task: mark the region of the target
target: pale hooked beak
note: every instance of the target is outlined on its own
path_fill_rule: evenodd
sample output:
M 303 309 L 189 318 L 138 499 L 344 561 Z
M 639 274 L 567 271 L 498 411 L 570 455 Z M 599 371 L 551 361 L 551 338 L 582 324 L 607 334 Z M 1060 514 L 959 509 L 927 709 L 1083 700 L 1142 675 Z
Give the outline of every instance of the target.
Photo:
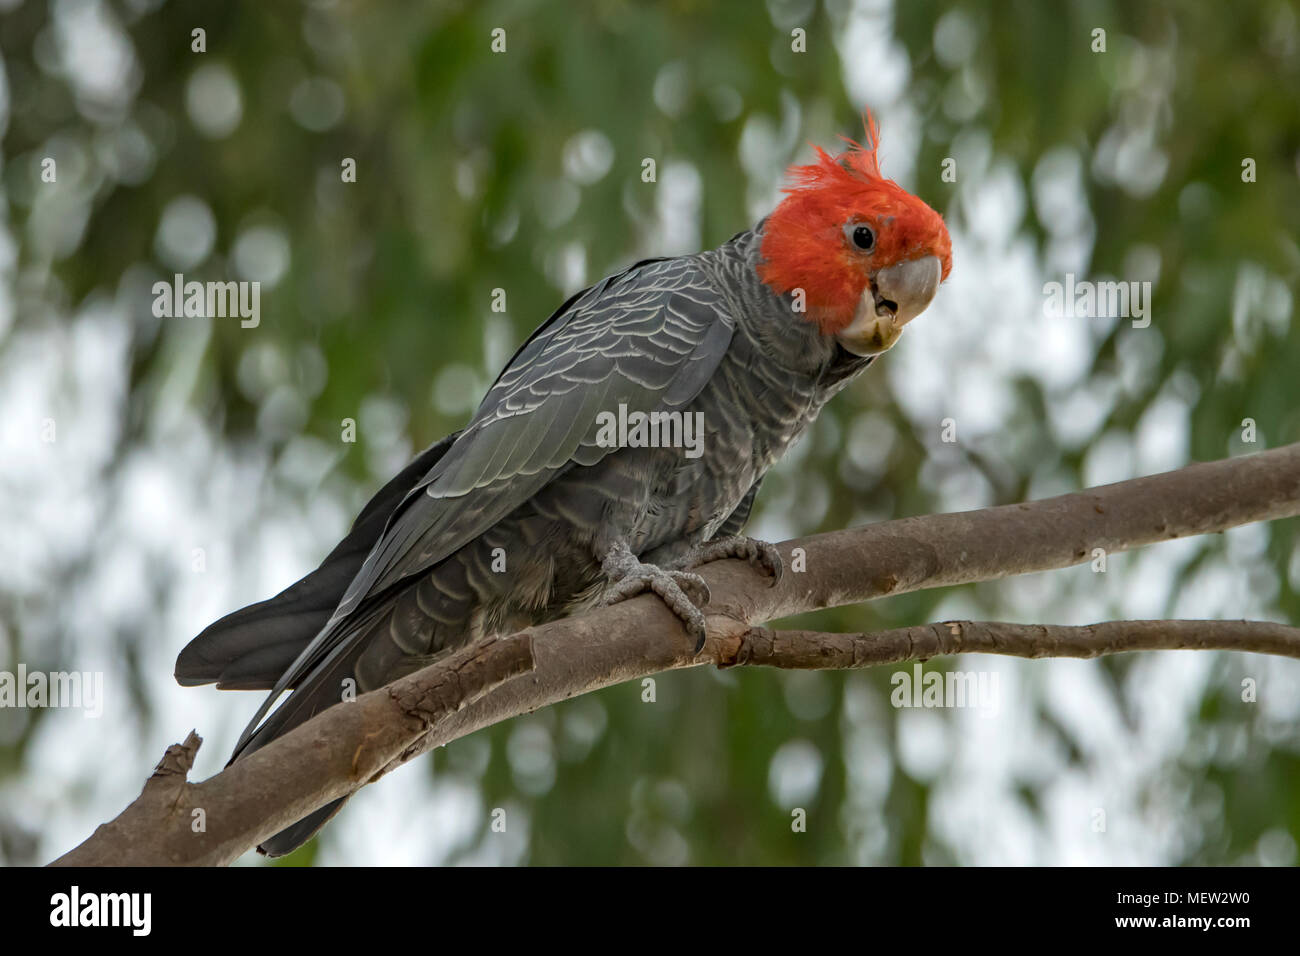
M 861 356 L 876 355 L 889 349 L 897 342 L 905 325 L 925 310 L 933 299 L 940 284 L 942 267 L 939 259 L 933 255 L 901 262 L 878 271 L 873 282 L 863 291 L 853 322 L 836 334 L 837 339 L 848 351 Z

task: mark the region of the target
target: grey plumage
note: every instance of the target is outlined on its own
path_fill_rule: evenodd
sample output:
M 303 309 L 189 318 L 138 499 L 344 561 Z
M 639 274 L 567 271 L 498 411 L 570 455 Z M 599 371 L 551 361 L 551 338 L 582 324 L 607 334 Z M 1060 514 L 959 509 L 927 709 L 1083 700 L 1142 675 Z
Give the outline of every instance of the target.
M 272 690 L 243 735 L 232 760 L 255 749 L 340 699 L 344 679 L 354 679 L 358 692 L 374 689 L 456 647 L 593 606 L 610 587 L 601 559 L 621 546 L 645 564 L 673 566 L 696 545 L 741 531 L 765 472 L 808 427 L 826 401 L 872 361 L 846 352 L 761 283 L 755 273 L 762 225 L 711 251 L 678 258 L 645 261 L 598 283 L 566 302 L 514 355 L 465 429 L 426 450 L 374 498 L 346 538 L 317 571 L 275 598 L 227 616 L 207 629 L 180 653 L 175 674 L 181 683 Z M 621 403 L 631 411 L 703 412 L 704 453 L 691 459 L 679 448 L 606 448 L 597 441 L 597 413 L 616 412 Z M 266 842 L 262 849 L 277 856 L 303 843 L 338 807 L 335 803 Z M 288 689 L 289 698 L 267 717 L 272 704 Z M 493 558 L 503 555 L 507 569 L 493 571 Z

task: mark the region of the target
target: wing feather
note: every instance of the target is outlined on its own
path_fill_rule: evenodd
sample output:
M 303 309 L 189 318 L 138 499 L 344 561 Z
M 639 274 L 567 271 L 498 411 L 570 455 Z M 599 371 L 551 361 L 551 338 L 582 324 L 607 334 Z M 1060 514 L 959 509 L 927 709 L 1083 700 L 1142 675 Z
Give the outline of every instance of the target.
M 645 261 L 573 297 L 523 344 L 488 392 L 474 417 L 444 455 L 401 502 L 324 627 L 284 673 L 241 737 L 237 752 L 246 746 L 278 696 L 287 688 L 305 689 L 316 675 L 349 658 L 367 632 L 359 626 L 394 588 L 425 572 L 488 529 L 576 463 L 592 464 L 615 449 L 599 447 L 597 414 L 625 404 L 630 412 L 673 411 L 693 401 L 713 374 L 729 345 L 735 327 L 725 299 L 693 257 Z

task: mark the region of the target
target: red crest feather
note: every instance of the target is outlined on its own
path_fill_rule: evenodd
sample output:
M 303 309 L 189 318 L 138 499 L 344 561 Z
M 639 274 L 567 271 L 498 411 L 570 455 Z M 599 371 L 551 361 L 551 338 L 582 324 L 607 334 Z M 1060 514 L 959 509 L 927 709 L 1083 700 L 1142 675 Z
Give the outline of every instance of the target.
M 826 332 L 836 331 L 851 322 L 858 302 L 869 281 L 868 265 L 873 269 L 931 253 L 942 262 L 942 278 L 947 279 L 951 266 L 951 243 L 941 216 L 921 200 L 882 175 L 878 159 L 879 131 L 869 111 L 864 114 L 867 146 L 841 136 L 849 148 L 834 158 L 817 146 L 815 163 L 790 167 L 791 185 L 784 190 L 786 197 L 765 222 L 759 275 L 778 295 L 803 289 L 808 316 Z M 876 233 L 876 245 L 868 256 L 850 246 L 843 228 L 852 221 L 869 224 Z

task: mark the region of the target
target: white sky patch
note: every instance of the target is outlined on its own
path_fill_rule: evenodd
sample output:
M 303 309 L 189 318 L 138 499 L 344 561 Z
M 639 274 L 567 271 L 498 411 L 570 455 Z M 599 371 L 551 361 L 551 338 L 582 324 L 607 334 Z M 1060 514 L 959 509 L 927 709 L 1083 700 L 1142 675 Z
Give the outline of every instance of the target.
M 505 847 L 518 845 L 520 839 L 508 840 L 512 830 L 528 833 L 526 819 L 507 811 L 505 835 L 488 832 L 490 821 L 477 787 L 454 777 L 434 780 L 424 759 L 405 766 L 384 777 L 386 787 L 368 786 L 351 798 L 345 811 L 349 819 L 339 829 L 338 838 L 325 841 L 318 861 L 325 866 L 439 866 L 448 863 L 453 852 L 464 850 L 478 838 L 491 848 L 495 838 Z M 506 853 L 500 863 L 515 862 Z M 331 828 L 344 821 L 334 821 Z
M 702 201 L 702 180 L 694 164 L 680 161 L 667 161 L 658 170 L 658 188 L 655 194 L 659 254 L 669 256 L 687 254 L 700 249 L 700 208 Z
M 186 83 L 185 96 L 186 109 L 191 121 L 204 136 L 214 139 L 221 139 L 231 134 L 238 127 L 243 115 L 242 95 L 238 81 L 229 67 L 223 63 L 208 62 L 198 65 Z
M 773 802 L 781 808 L 790 809 L 804 805 L 815 799 L 821 782 L 824 764 L 821 753 L 815 745 L 804 739 L 786 741 L 774 752 L 769 765 L 769 793 Z
M 834 35 L 842 66 L 845 86 L 851 102 L 878 105 L 893 103 L 902 97 L 910 77 L 910 60 L 906 50 L 893 33 L 893 3 L 888 0 L 854 0 L 842 22 L 836 24 Z
M 82 109 L 93 117 L 101 109 L 122 110 L 129 102 L 141 82 L 132 44 L 108 6 L 99 0 L 55 0 L 52 11 L 57 44 L 63 71 L 71 80 Z

